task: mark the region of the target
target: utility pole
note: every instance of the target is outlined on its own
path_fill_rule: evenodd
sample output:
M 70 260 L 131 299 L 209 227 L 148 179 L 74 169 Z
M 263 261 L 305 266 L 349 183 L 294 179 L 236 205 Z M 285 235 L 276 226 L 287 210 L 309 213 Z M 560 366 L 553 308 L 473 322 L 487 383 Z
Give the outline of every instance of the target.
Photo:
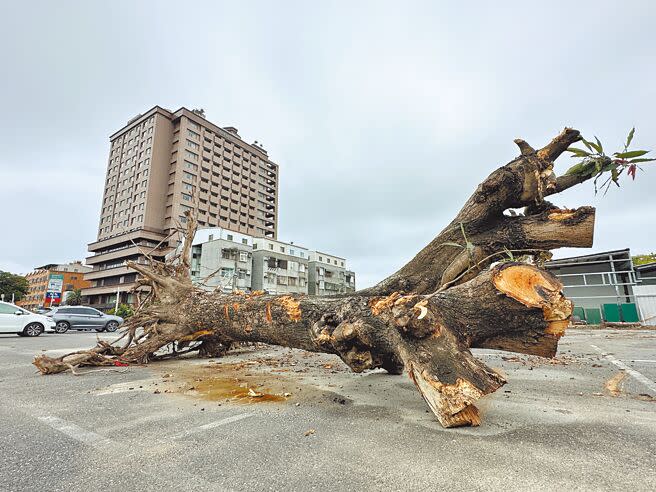
M 114 313 L 116 316 L 116 312 L 118 311 L 119 304 L 120 290 L 120 286 L 117 286 L 116 299 Z
M 238 273 L 238 267 L 239 249 L 235 247 L 234 251 L 235 257 L 234 264 L 234 268 L 232 284 L 232 292 L 234 293 L 236 290 L 236 285 Z

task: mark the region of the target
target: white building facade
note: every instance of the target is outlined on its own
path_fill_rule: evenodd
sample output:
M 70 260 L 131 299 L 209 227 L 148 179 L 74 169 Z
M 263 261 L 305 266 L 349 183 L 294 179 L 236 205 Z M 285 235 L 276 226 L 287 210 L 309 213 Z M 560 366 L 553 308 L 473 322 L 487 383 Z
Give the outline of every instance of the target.
M 191 256 L 191 276 L 194 284 L 207 290 L 228 293 L 238 290 L 245 291 L 264 291 L 270 294 L 290 294 L 333 295 L 355 291 L 355 273 L 346 269 L 346 260 L 340 257 L 310 250 L 305 247 L 264 237 L 255 237 L 221 228 L 208 228 L 197 231 L 192 247 Z
M 252 236 L 232 231 L 222 228 L 209 228 L 200 230 L 196 233 L 192 247 L 191 258 L 191 272 L 192 282 L 196 285 L 210 291 L 219 290 L 225 293 L 230 293 L 236 290 L 250 291 L 252 280 L 252 250 L 253 240 Z

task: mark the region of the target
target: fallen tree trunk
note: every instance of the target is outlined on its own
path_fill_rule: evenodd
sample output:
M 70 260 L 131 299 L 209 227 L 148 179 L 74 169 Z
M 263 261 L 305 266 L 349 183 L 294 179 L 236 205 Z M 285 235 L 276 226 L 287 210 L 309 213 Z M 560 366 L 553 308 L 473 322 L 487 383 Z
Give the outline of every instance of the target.
M 41 356 L 34 361 L 40 371 L 47 374 L 66 370 L 72 365 L 110 363 L 116 358 L 124 363 L 146 363 L 157 349 L 175 341 L 190 341 L 212 334 L 229 341 L 261 342 L 306 350 L 337 354 L 355 373 L 379 367 L 398 374 L 404 367 L 444 426 L 479 423 L 474 401 L 505 383 L 504 379 L 472 356 L 467 347 L 491 347 L 553 357 L 571 312 L 571 303 L 560 294 L 561 284 L 548 273 L 526 264 L 504 263 L 467 283 L 432 296 L 393 294 L 389 296 L 307 297 L 225 294 L 216 294 L 198 290 L 186 283 L 170 282 L 160 285 L 175 302 L 164 302 L 141 314 L 143 324 L 153 327 L 148 338 L 140 344 L 127 344 L 120 348 L 106 344 L 99 345 L 92 354 L 86 351 L 57 359 Z
M 189 251 L 195 228 L 193 217 L 189 216 L 187 238 L 177 263 L 130 264 L 152 289 L 152 302 L 142 307 L 127 325 L 122 345 L 100 342 L 95 348 L 55 358 L 40 356 L 33 362 L 43 374 L 52 374 L 85 365 L 107 365 L 117 363 L 145 363 L 155 358 L 157 350 L 171 344 L 182 350 L 194 341 L 203 340 L 201 351 L 215 356 L 237 341 L 258 342 L 336 354 L 355 372 L 382 367 L 392 373 L 407 372 L 443 426 L 477 425 L 480 421 L 474 402 L 505 384 L 504 378 L 473 357 L 468 348 L 481 347 L 552 357 L 556 354 L 558 340 L 568 324 L 573 305 L 561 294 L 562 284 L 550 274 L 532 265 L 510 261 L 488 268 L 492 263 L 513 258 L 513 253 L 541 259 L 551 248 L 592 245 L 594 209 L 560 210 L 543 199 L 557 188 L 552 161 L 580 136 L 575 130 L 567 129 L 544 148 L 536 152 L 523 141 L 516 141 L 522 153 L 519 157 L 491 174 L 478 188 L 452 223 L 402 269 L 376 286 L 347 296 L 329 297 L 283 296 L 208 293 L 193 286 L 189 276 Z M 524 215 L 507 216 L 504 210 L 525 206 Z

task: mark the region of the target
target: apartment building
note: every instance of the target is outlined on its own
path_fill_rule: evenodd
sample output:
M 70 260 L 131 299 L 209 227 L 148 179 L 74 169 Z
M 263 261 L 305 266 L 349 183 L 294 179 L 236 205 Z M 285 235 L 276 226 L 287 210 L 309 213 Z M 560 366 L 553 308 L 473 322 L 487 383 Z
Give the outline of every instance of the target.
M 28 293 L 16 304 L 26 309 L 33 310 L 42 307 L 59 306 L 67 292 L 90 287 L 91 283 L 83 278 L 84 274 L 91 271 L 90 267 L 83 265 L 80 260 L 64 264 L 48 264 L 37 267 L 30 273 L 26 275 L 29 285 Z
M 256 238 L 253 243 L 253 271 L 252 290 L 262 290 L 271 294 L 308 294 L 308 249 L 291 243 L 286 243 L 265 238 Z
M 354 292 L 355 290 L 355 273 L 346 268 L 346 259 L 317 251 L 309 251 L 309 258 L 308 267 L 309 271 L 308 280 L 308 293 L 311 295 L 331 295 Z
M 221 228 L 200 229 L 196 234 L 192 245 L 191 260 L 191 277 L 194 284 L 206 290 L 211 291 L 219 290 L 225 293 L 230 293 L 236 290 L 251 291 L 252 259 L 252 252 L 253 240 L 252 236 L 247 235 Z
M 355 291 L 355 274 L 346 268 L 346 259 L 311 250 L 299 245 L 261 237 L 256 237 L 221 228 L 208 228 L 197 232 L 193 242 L 191 254 L 191 274 L 193 283 L 205 289 L 212 291 L 219 290 L 228 294 L 234 290 L 251 291 L 264 291 L 273 295 L 290 294 L 331 295 Z
M 277 234 L 279 169 L 261 145 L 245 143 L 235 127 L 220 127 L 206 120 L 203 112 L 182 108 L 174 112 L 158 106 L 129 120 L 125 126 L 110 136 L 110 148 L 97 239 L 89 245 L 90 256 L 86 261 L 94 269 L 84 277 L 94 284 L 84 291 L 93 306 L 101 308 L 113 306 L 118 294 L 121 302 L 133 302 L 129 291 L 136 285 L 137 275 L 125 265 L 128 260 L 146 264 L 149 256 L 160 260 L 180 243 L 180 234 L 176 231 L 187 222 L 184 213 L 188 210 L 197 216 L 200 228 L 222 227 L 247 235 L 275 239 Z

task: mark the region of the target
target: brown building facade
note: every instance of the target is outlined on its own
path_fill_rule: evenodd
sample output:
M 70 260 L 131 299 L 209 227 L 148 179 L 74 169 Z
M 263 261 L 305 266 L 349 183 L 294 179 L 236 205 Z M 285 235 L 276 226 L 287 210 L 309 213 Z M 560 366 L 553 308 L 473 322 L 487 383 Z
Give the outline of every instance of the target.
M 111 145 L 97 239 L 89 245 L 90 256 L 86 261 L 94 269 L 84 277 L 94 284 L 84 291 L 92 305 L 100 308 L 113 306 L 118 292 L 121 302 L 134 302 L 128 293 L 136 284 L 136 273 L 125 266 L 127 260 L 146 263 L 146 254 L 159 260 L 177 245 L 180 238 L 176 230 L 187 221 L 183 213 L 190 211 L 197 217 L 200 227 L 221 227 L 257 237 L 275 238 L 277 234 L 279 173 L 277 165 L 269 159 L 267 153 L 261 146 L 244 142 L 234 127 L 218 127 L 196 112 L 183 108 L 172 112 L 157 106 L 147 112 L 132 119 L 122 129 L 110 136 Z
M 28 310 L 33 310 L 37 308 L 56 306 L 60 305 L 66 293 L 74 290 L 87 288 L 91 286 L 91 282 L 84 279 L 84 274 L 91 271 L 91 268 L 83 265 L 79 261 L 66 264 L 50 264 L 35 268 L 35 270 L 25 276 L 29 284 L 29 289 L 27 295 L 16 304 Z M 58 285 L 61 284 L 61 289 L 55 289 L 55 291 L 47 295 L 48 287 L 51 279 L 56 279 Z

